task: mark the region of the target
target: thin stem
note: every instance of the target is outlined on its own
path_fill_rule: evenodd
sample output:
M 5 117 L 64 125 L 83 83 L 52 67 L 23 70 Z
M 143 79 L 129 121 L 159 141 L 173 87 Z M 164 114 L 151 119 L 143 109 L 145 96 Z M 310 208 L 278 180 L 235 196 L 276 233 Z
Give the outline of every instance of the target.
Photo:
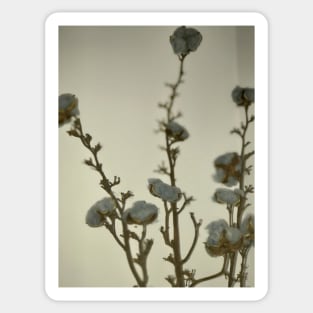
M 105 223 L 106 228 L 108 229 L 116 241 L 121 247 L 125 252 L 125 246 L 122 242 L 117 235 L 116 230 L 115 223 L 115 219 L 111 219 L 111 223 L 110 225 L 107 221 L 107 223 Z
M 186 56 L 182 56 L 181 58 L 180 56 L 180 65 L 178 78 L 175 84 L 170 86 L 172 89 L 172 93 L 170 96 L 170 100 L 168 108 L 168 114 L 167 118 L 169 122 L 170 121 L 172 117 L 171 117 L 170 113 L 172 109 L 174 102 L 174 101 L 177 96 L 177 89 L 182 82 L 182 78 L 184 74 L 183 66 L 184 64 L 184 60 Z
M 250 247 L 247 247 L 243 249 L 242 254 L 241 270 L 239 275 L 240 281 L 240 287 L 246 287 L 247 274 L 246 269 L 247 271 L 247 260 L 248 254 L 250 250 Z
M 236 281 L 235 275 L 237 259 L 238 255 L 238 252 L 231 252 L 233 253 L 229 253 L 230 257 L 230 269 L 229 274 L 228 287 L 233 287 L 235 285 Z
M 148 276 L 146 260 L 147 255 L 146 251 L 145 240 L 147 231 L 147 227 L 144 223 L 142 233 L 139 243 L 139 251 L 141 259 L 143 259 L 141 263 L 142 270 L 143 274 L 143 279 L 142 279 L 144 287 L 147 284 L 148 280 Z
M 195 232 L 193 242 L 191 246 L 189 251 L 186 256 L 182 261 L 182 263 L 186 263 L 188 261 L 192 254 L 197 243 L 199 236 L 199 229 L 201 225 L 201 221 L 199 222 L 197 222 L 195 218 L 194 213 L 191 212 L 190 214 L 194 227 Z
M 171 203 L 171 209 L 173 216 L 173 236 L 172 245 L 174 256 L 174 262 L 176 278 L 176 287 L 184 287 L 185 285 L 182 260 L 181 253 L 180 241 L 179 224 L 179 217 L 177 205 L 176 203 Z M 167 124 L 172 120 L 172 110 L 174 102 L 177 96 L 177 90 L 178 86 L 182 83 L 182 79 L 184 72 L 183 67 L 184 57 L 180 57 L 180 66 L 179 73 L 177 81 L 174 85 L 171 85 L 172 92 L 170 98 L 169 105 L 166 107 L 167 111 Z M 169 166 L 169 170 L 171 186 L 175 186 L 176 181 L 175 174 L 175 160 L 173 160 L 171 153 L 171 145 L 169 137 L 166 131 L 165 134 L 166 146 L 166 150 Z
M 178 215 L 179 214 L 184 210 L 187 205 L 191 203 L 191 201 L 194 201 L 194 198 L 192 197 L 187 197 L 185 193 L 183 193 L 184 201 L 183 205 L 181 207 L 178 211 Z
M 143 281 L 140 277 L 135 267 L 134 260 L 131 251 L 130 243 L 130 239 L 129 235 L 128 226 L 125 221 L 122 221 L 123 229 L 123 236 L 125 243 L 125 251 L 128 263 L 132 273 L 136 280 L 139 287 L 146 287 L 146 286 Z
M 178 214 L 176 204 L 172 204 L 171 206 L 173 211 L 173 229 L 174 227 L 173 235 L 173 246 L 175 271 L 177 280 L 177 287 L 184 287 L 185 283 L 184 284 L 184 279 L 182 261 L 180 245 L 179 223 Z
M 108 178 L 107 178 L 102 169 L 102 164 L 99 162 L 97 154 L 99 152 L 93 148 L 90 143 L 91 142 L 91 138 L 90 136 L 90 140 L 85 139 L 88 137 L 84 134 L 82 127 L 81 120 L 78 118 L 76 118 L 75 123 L 74 121 L 75 125 L 76 126 L 80 133 L 79 137 L 82 143 L 91 153 L 94 159 L 95 163 L 94 167 L 98 172 L 102 178 L 102 182 L 104 185 L 103 187 L 108 193 L 115 202 L 116 206 L 120 208 L 119 204 L 116 198 L 111 190 Z
M 246 140 L 246 135 L 249 124 L 250 123 L 255 119 L 251 118 L 249 120 L 248 113 L 249 107 L 247 104 L 244 108 L 245 112 L 245 122 L 242 126 L 242 137 L 241 135 L 242 143 L 241 152 L 240 156 L 241 160 L 241 169 L 239 185 L 240 190 L 244 190 L 244 185 L 246 165 L 246 160 L 245 149 L 247 145 Z M 230 254 L 230 269 L 228 285 L 229 287 L 233 287 L 235 285 L 236 281 L 235 277 L 236 265 L 238 256 L 238 252 L 234 252 Z M 246 204 L 246 197 L 241 197 L 239 207 L 238 205 L 237 218 L 237 228 L 240 228 L 241 221 L 243 213 L 246 207 L 245 202 Z
M 249 106 L 245 106 L 245 123 L 243 129 L 242 142 L 241 153 L 240 158 L 241 156 L 241 172 L 239 184 L 239 189 L 244 190 L 245 169 L 246 165 L 245 149 L 246 145 L 246 135 L 247 131 L 250 121 L 248 117 L 248 112 Z M 237 227 L 240 227 L 242 215 L 245 208 L 245 204 L 246 200 L 245 197 L 241 197 L 241 199 L 240 204 L 238 208 L 237 219 Z
M 225 274 L 228 264 L 228 257 L 226 254 L 224 257 L 224 260 L 221 271 L 218 272 L 218 273 L 208 276 L 205 277 L 200 279 L 194 279 L 192 283 L 191 282 L 190 287 L 194 287 L 200 283 L 213 279 L 214 279 Z
M 231 226 L 232 228 L 233 224 L 233 218 L 234 206 L 232 205 L 227 205 L 227 209 L 229 213 L 229 226 Z
M 169 232 L 169 222 L 171 210 L 169 209 L 166 201 L 164 201 L 165 215 L 165 228 L 163 227 L 161 227 L 161 230 L 160 230 L 163 236 L 165 244 L 171 247 L 172 246 L 171 243 Z
M 102 188 L 106 191 L 114 202 L 121 217 L 122 216 L 127 198 L 122 199 L 122 207 L 119 200 L 112 191 L 112 187 L 116 185 L 120 182 L 119 178 L 115 177 L 113 184 L 109 181 L 102 169 L 102 164 L 99 162 L 97 154 L 101 147 L 98 144 L 94 147 L 91 146 L 91 136 L 87 134 L 84 134 L 81 122 L 79 118 L 75 118 L 74 123 L 75 129 L 70 131 L 69 134 L 71 135 L 75 134 L 75 137 L 79 138 L 84 146 L 90 151 L 93 157 L 95 163 L 90 161 L 88 165 L 92 166 L 100 175 L 102 179 L 101 184 Z M 139 287 L 146 287 L 147 282 L 143 279 L 139 275 L 135 266 L 134 261 L 131 250 L 129 232 L 127 223 L 122 219 L 122 235 L 124 240 L 124 244 L 119 240 L 116 234 L 115 230 L 112 229 L 112 234 L 118 244 L 122 247 L 125 252 L 129 266 L 134 277 Z
M 178 209 L 176 203 L 171 203 L 171 210 L 173 215 L 172 220 L 173 218 L 173 235 L 172 246 L 174 254 L 174 261 L 175 271 L 176 275 L 177 287 L 184 287 L 184 281 L 182 261 L 181 254 L 180 241 L 179 226 Z M 169 164 L 170 170 L 170 174 L 171 186 L 175 186 L 175 180 L 176 182 L 175 174 L 175 170 L 170 150 L 169 138 L 166 132 L 166 148 Z

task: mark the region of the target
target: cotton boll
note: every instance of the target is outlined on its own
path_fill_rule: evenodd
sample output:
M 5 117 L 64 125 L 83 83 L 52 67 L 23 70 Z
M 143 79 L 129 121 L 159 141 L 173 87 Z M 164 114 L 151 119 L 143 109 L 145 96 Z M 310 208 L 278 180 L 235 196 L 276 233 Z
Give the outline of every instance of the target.
M 237 243 L 241 240 L 242 236 L 242 234 L 239 229 L 233 227 L 229 227 L 226 232 L 226 237 L 228 241 L 232 244 L 236 244 Z
M 254 227 L 255 229 L 254 220 L 254 215 L 252 214 L 247 214 L 242 221 L 240 225 L 240 230 L 244 237 L 244 244 L 245 246 L 254 245 Z
M 155 221 L 158 215 L 158 209 L 155 205 L 147 203 L 144 201 L 138 201 L 134 203 L 132 207 L 126 210 L 123 215 L 123 219 L 129 224 L 136 224 L 140 225 L 149 224 Z
M 217 173 L 214 177 L 216 181 L 220 182 L 224 184 L 229 187 L 235 186 L 239 182 L 241 175 L 241 159 L 239 155 L 235 152 L 230 152 L 232 153 L 226 153 L 216 158 L 214 162 L 214 165 L 216 169 Z
M 240 195 L 239 195 L 234 191 L 230 189 L 222 188 L 218 188 L 220 189 L 217 189 L 214 195 L 215 202 L 222 203 L 229 205 L 235 205 L 239 203 L 240 199 Z
M 244 88 L 237 86 L 233 89 L 233 90 L 231 94 L 232 100 L 239 106 L 249 106 L 253 101 L 254 103 L 254 88 Z
M 242 234 L 240 230 L 234 227 L 230 227 L 225 220 L 222 219 L 212 222 L 206 227 L 209 231 L 209 236 L 205 244 L 205 247 L 208 254 L 215 257 L 224 255 L 229 252 L 233 252 L 238 250 L 242 245 Z
M 175 54 L 183 56 L 186 56 L 189 52 L 194 51 L 198 48 L 202 40 L 202 36 L 200 32 L 193 28 L 186 28 L 185 26 L 181 26 L 174 31 L 173 35 L 170 36 L 170 42 L 172 47 Z
M 114 201 L 110 198 L 103 198 L 102 200 L 98 201 L 95 205 L 98 209 L 99 212 L 105 215 L 106 214 L 110 213 L 115 209 L 115 205 Z
M 217 165 L 229 165 L 232 161 L 235 156 L 236 158 L 236 153 L 234 152 L 230 153 L 226 153 L 216 158 L 214 162 Z
M 211 223 L 207 225 L 206 229 L 208 229 L 209 233 L 209 234 L 215 232 L 221 233 L 222 231 L 228 227 L 228 223 L 223 219 L 219 219 L 219 220 L 211 222 Z
M 87 225 L 91 227 L 98 227 L 103 226 L 104 218 L 104 216 L 98 212 L 96 208 L 94 207 L 93 207 L 88 210 L 85 220 Z
M 91 227 L 97 227 L 102 226 L 106 216 L 108 216 L 113 213 L 115 209 L 115 205 L 114 201 L 110 198 L 103 198 L 95 203 L 88 211 L 86 217 L 86 224 L 87 224 Z
M 162 182 L 160 179 L 156 179 L 152 178 L 148 180 L 149 186 L 149 190 L 151 194 L 162 199 L 162 200 L 172 202 L 176 202 L 180 200 L 182 195 L 181 191 L 178 187 L 172 186 Z
M 59 127 L 60 127 L 66 123 L 70 122 L 72 117 L 78 116 L 79 114 L 78 104 L 78 100 L 75 95 L 68 93 L 59 96 Z
M 188 132 L 184 127 L 177 123 L 173 121 L 172 121 L 166 125 L 166 130 L 169 136 L 174 138 L 174 139 L 182 141 L 188 138 L 189 137 L 189 133 Z

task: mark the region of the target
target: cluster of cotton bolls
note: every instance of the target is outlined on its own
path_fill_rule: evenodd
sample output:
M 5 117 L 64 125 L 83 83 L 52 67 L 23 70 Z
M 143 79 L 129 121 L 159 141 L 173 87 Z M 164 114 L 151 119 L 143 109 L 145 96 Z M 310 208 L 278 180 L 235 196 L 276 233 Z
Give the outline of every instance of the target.
M 128 224 L 146 225 L 151 223 L 155 221 L 158 215 L 158 209 L 155 205 L 148 203 L 144 201 L 137 201 L 128 209 L 123 212 L 122 217 L 124 221 Z M 86 224 L 91 227 L 99 227 L 104 225 L 106 217 L 113 217 L 116 209 L 114 202 L 111 198 L 104 198 L 96 202 L 88 211 L 86 215 Z
M 249 246 L 254 244 L 254 219 L 253 215 L 247 215 L 243 221 L 242 221 L 240 229 L 236 227 L 231 227 L 224 219 L 220 219 L 216 221 L 211 222 L 206 228 L 208 229 L 209 235 L 205 245 L 206 250 L 210 256 L 216 257 L 225 255 L 227 253 L 234 252 L 238 250 L 243 246 Z
M 217 188 L 213 196 L 213 200 L 221 204 L 225 204 L 230 216 L 229 224 L 223 219 L 218 220 L 210 223 L 207 227 L 209 235 L 205 245 L 207 252 L 212 256 L 221 256 L 227 253 L 234 252 L 243 247 L 249 247 L 254 245 L 254 216 L 248 213 L 242 221 L 240 215 L 236 225 L 233 221 L 233 209 L 237 206 L 241 215 L 245 207 L 243 203 L 247 200 L 246 195 L 252 189 L 245 189 L 245 191 L 240 189 Z M 245 163 L 246 155 L 239 156 L 237 152 L 229 152 L 217 157 L 214 161 L 216 172 L 213 178 L 217 182 L 221 183 L 228 187 L 232 187 L 240 183 L 241 188 L 243 188 L 243 176 L 245 173 Z M 236 86 L 233 90 L 231 95 L 234 102 L 239 106 L 243 106 L 246 111 L 246 117 L 248 108 L 254 101 L 254 88 L 243 88 Z M 245 132 L 242 132 L 238 129 L 234 129 L 233 133 L 237 133 L 241 137 L 243 144 L 243 150 L 247 144 L 244 140 Z M 246 125 L 242 124 L 242 130 L 245 131 L 249 123 L 253 121 L 252 116 L 248 121 L 248 116 L 246 119 Z
M 236 228 L 230 227 L 224 219 L 222 219 L 215 221 L 211 222 L 206 228 L 207 228 L 209 232 L 209 236 L 205 245 L 207 252 L 212 256 L 221 256 L 229 252 L 237 250 L 241 246 L 242 236 L 241 232 Z

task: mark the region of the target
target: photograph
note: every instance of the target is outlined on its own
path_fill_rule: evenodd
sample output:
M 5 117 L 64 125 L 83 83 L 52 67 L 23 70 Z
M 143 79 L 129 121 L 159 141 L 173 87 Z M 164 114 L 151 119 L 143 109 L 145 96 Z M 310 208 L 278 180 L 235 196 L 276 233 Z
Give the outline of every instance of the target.
M 257 299 L 266 292 L 267 258 L 267 147 L 267 96 L 266 55 L 259 44 L 266 41 L 266 23 L 259 14 L 214 14 L 126 13 L 122 14 L 80 13 L 60 13 L 51 17 L 46 26 L 46 67 L 49 77 L 46 81 L 46 137 L 52 145 L 46 144 L 46 166 L 49 166 L 46 209 L 46 290 L 60 300 L 81 299 L 152 299 L 208 300 L 221 299 Z

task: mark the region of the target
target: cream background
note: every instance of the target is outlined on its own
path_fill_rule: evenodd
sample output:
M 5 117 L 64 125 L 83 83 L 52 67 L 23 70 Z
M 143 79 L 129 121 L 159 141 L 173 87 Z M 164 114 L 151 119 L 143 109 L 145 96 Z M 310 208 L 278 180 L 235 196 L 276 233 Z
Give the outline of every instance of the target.
M 152 172 L 162 160 L 166 160 L 165 154 L 156 147 L 162 143 L 163 135 L 152 133 L 157 126 L 156 120 L 164 115 L 157 107 L 158 102 L 167 100 L 169 89 L 163 86 L 165 82 L 175 82 L 179 65 L 167 39 L 174 29 L 170 27 L 64 27 L 60 30 L 59 79 L 60 93 L 70 92 L 77 95 L 84 129 L 91 134 L 96 142 L 100 141 L 104 147 L 100 154 L 107 177 L 120 176 L 122 183 L 115 188 L 116 192 L 132 190 L 136 196 L 127 203 L 139 200 L 145 200 L 160 206 L 158 199 L 150 195 L 147 189 L 147 178 L 159 176 Z M 242 117 L 240 111 L 231 100 L 230 93 L 235 85 L 254 86 L 254 74 L 253 27 L 197 27 L 203 35 L 203 41 L 198 50 L 188 56 L 185 62 L 185 83 L 178 89 L 181 95 L 173 106 L 184 113 L 179 122 L 187 128 L 191 135 L 189 139 L 181 144 L 181 153 L 177 167 L 177 182 L 179 187 L 198 200 L 186 209 L 181 224 L 183 251 L 188 251 L 192 239 L 193 227 L 188 212 L 193 211 L 198 219 L 203 219 L 198 245 L 191 259 L 187 265 L 189 269 L 196 268 L 198 278 L 220 270 L 221 258 L 213 259 L 205 253 L 202 242 L 206 241 L 207 233 L 204 227 L 211 221 L 218 218 L 227 218 L 227 212 L 224 207 L 211 201 L 211 196 L 216 188 L 223 186 L 212 181 L 214 170 L 212 163 L 215 157 L 226 152 L 239 151 L 240 147 L 239 137 L 229 135 L 230 129 L 239 125 Z M 65 287 L 86 286 L 132 286 L 135 282 L 129 270 L 125 256 L 105 228 L 92 229 L 85 225 L 85 214 L 91 205 L 105 195 L 98 185 L 99 177 L 82 163 L 82 159 L 89 158 L 88 151 L 84 149 L 77 139 L 69 137 L 66 133 L 70 126 L 65 124 L 59 131 L 60 157 L 59 206 L 60 285 Z M 172 266 L 161 259 L 169 254 L 169 249 L 164 246 L 159 229 L 163 222 L 161 209 L 159 221 L 149 227 L 149 237 L 155 240 L 149 259 L 150 286 L 169 286 L 163 277 L 173 272 Z M 224 277 L 198 286 L 225 286 Z M 250 260 L 249 285 L 253 285 L 253 249 Z M 253 139 L 253 131 L 248 135 Z

